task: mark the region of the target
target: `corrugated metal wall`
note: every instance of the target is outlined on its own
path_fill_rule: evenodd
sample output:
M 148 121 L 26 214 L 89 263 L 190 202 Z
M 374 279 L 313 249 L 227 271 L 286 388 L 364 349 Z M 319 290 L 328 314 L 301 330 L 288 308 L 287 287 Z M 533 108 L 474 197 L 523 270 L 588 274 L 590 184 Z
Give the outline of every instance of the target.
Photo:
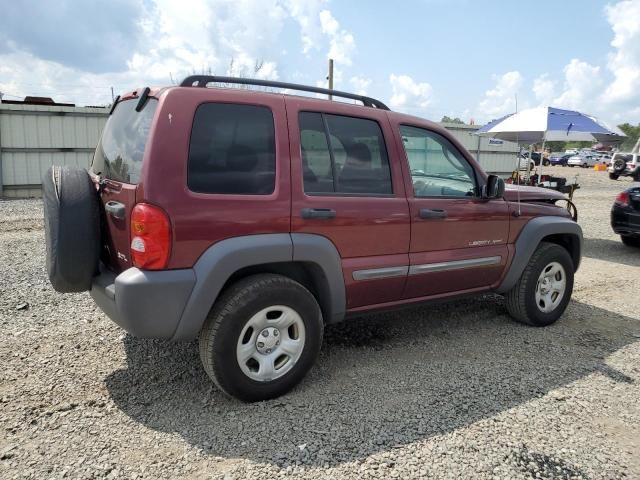
M 491 173 L 504 174 L 510 173 L 516 168 L 517 162 L 517 154 L 519 150 L 518 144 L 510 142 L 497 143 L 486 138 L 479 137 L 473 133 L 478 130 L 480 126 L 443 123 L 442 125 L 454 135 L 480 163 L 484 170 Z
M 108 110 L 104 108 L 86 108 L 51 106 L 0 104 L 0 160 L 1 164 L 0 195 L 11 197 L 20 197 L 38 195 L 43 174 L 52 164 L 89 167 L 94 150 L 108 115 Z
M 42 176 L 51 165 L 73 165 L 83 167 L 89 167 L 95 147 L 108 116 L 108 110 L 104 108 L 93 108 L 0 104 L 0 196 L 15 197 L 39 196 Z M 456 124 L 443 124 L 479 161 L 485 170 L 492 173 L 509 174 L 515 167 L 518 148 L 517 144 L 506 142 L 499 144 L 493 144 L 487 139 L 472 134 L 480 127 Z

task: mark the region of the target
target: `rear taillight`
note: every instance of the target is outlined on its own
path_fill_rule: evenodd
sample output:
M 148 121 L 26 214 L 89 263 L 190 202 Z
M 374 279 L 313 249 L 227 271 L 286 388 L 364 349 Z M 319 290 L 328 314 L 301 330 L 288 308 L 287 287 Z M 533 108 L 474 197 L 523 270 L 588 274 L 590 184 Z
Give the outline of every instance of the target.
M 168 262 L 171 246 L 171 240 L 170 223 L 164 211 L 158 207 L 140 202 L 133 208 L 131 216 L 131 255 L 133 265 L 139 268 L 151 270 L 156 270 L 165 268 Z
M 622 192 L 616 197 L 615 202 L 615 204 L 625 207 L 629 206 L 630 202 L 630 197 L 628 193 L 626 192 Z

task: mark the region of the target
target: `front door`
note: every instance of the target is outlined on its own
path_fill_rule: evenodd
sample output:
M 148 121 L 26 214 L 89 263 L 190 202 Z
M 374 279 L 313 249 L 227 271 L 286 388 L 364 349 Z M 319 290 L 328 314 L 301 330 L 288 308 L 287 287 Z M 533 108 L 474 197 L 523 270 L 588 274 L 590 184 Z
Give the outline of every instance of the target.
M 330 101 L 320 108 L 317 101 L 287 97 L 286 102 L 290 129 L 292 204 L 292 232 L 317 234 L 329 239 L 340 254 L 347 296 L 347 309 L 401 300 L 408 269 L 408 255 L 410 236 L 409 210 L 405 194 L 401 168 L 394 145 L 393 135 L 385 112 L 366 107 L 358 117 L 353 117 L 353 107 Z
M 411 217 L 412 231 L 410 249 L 410 270 L 404 294 L 404 298 L 412 298 L 468 292 L 488 287 L 498 281 L 508 261 L 508 239 L 509 219 L 507 203 L 504 199 L 489 200 L 481 198 L 480 191 L 485 179 L 478 165 L 465 156 L 445 135 L 427 128 L 411 125 L 397 125 L 397 141 L 401 143 L 406 157 L 406 187 Z

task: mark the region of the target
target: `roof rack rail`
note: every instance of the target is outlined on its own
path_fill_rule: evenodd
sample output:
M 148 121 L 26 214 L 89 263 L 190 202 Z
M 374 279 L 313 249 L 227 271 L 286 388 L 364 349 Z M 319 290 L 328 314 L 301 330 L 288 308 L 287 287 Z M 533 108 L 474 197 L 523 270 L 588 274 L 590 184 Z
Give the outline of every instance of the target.
M 259 79 L 241 78 L 221 76 L 199 75 L 193 75 L 187 77 L 181 82 L 180 86 L 185 87 L 205 87 L 209 83 L 224 83 L 261 86 L 303 91 L 323 94 L 351 99 L 361 101 L 366 107 L 372 107 L 384 110 L 391 110 L 382 102 L 373 98 L 361 95 L 329 89 L 290 83 Z

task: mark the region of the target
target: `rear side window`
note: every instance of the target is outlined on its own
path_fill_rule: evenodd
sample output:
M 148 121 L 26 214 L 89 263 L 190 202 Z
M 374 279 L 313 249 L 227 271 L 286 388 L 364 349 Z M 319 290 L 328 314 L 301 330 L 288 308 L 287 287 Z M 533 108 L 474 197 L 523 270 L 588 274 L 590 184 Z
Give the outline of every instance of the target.
M 393 194 L 388 156 L 382 132 L 377 122 L 367 119 L 312 112 L 301 112 L 299 116 L 302 165 L 303 169 L 304 191 L 309 194 L 340 194 L 361 196 Z
M 191 137 L 188 161 L 188 188 L 195 192 L 217 194 L 235 194 L 264 195 L 273 193 L 275 186 L 275 145 L 274 124 L 271 110 L 267 107 L 247 105 L 210 103 L 199 106 L 195 115 Z
M 140 113 L 135 111 L 138 99 L 127 100 L 119 103 L 105 125 L 101 138 L 95 153 L 92 168 L 93 172 L 109 179 L 130 184 L 135 184 L 139 183 L 145 148 L 151 125 L 157 106 L 157 100 L 150 98 Z

